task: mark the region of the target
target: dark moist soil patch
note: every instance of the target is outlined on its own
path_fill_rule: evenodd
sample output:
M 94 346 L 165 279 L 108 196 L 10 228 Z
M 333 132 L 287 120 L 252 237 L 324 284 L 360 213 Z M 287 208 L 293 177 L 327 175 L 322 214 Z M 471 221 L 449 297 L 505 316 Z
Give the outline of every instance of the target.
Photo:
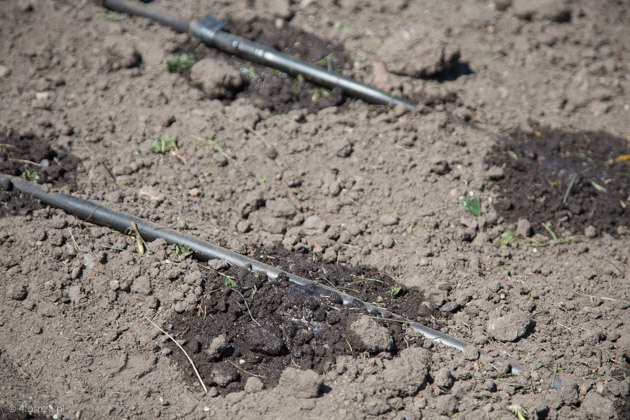
M 209 269 L 203 286 L 207 297 L 199 305 L 196 312 L 176 315 L 167 327 L 183 345 L 195 364 L 207 386 L 214 386 L 222 394 L 242 390 L 248 378 L 254 376 L 259 378 L 267 388 L 277 385 L 281 373 L 288 366 L 311 369 L 321 374 L 334 365 L 337 356 L 348 355 L 360 357 L 368 353 L 383 353 L 393 356 L 401 349 L 422 343 L 422 337 L 415 333 L 407 335 L 405 323 L 373 319 L 375 327 L 391 339 L 391 348 L 374 351 L 374 343 L 364 342 L 350 326 L 363 315 L 373 316 L 360 305 L 344 305 L 338 295 L 296 285 L 282 276 L 277 279 L 268 279 L 266 275 L 254 273 L 246 268 L 231 267 L 220 272 Z M 416 290 L 406 290 L 386 276 L 379 274 L 374 269 L 358 268 L 350 269 L 327 264 L 323 265 L 299 255 L 292 255 L 287 251 L 273 254 L 263 250 L 256 250 L 250 256 L 293 272 L 327 285 L 336 287 L 364 300 L 377 303 L 393 312 L 414 319 L 423 317 L 419 310 L 423 298 L 422 293 Z M 191 386 L 198 386 L 197 379 L 186 358 L 171 342 L 167 342 L 176 360 Z M 400 286 L 396 296 L 388 296 L 387 292 Z
M 247 81 L 246 89 L 235 93 L 235 98 L 245 98 L 258 108 L 266 109 L 275 114 L 283 114 L 296 109 L 306 109 L 310 114 L 327 107 L 343 105 L 345 98 L 340 89 L 329 90 L 297 78 L 293 78 L 282 72 L 232 56 L 229 61 L 240 71 Z M 233 20 L 225 26 L 225 31 L 256 42 L 309 63 L 317 65 L 339 74 L 351 62 L 343 47 L 294 27 L 286 23 L 279 30 L 270 19 L 256 18 L 250 21 Z M 178 53 L 192 53 L 197 61 L 207 57 L 217 56 L 222 53 L 211 49 L 202 43 L 195 44 L 188 42 L 179 48 Z
M 521 218 L 528 219 L 536 232 L 543 232 L 543 222 L 553 228 L 562 228 L 579 235 L 591 224 L 599 232 L 607 232 L 614 235 L 626 233 L 630 222 L 630 162 L 626 159 L 630 152 L 630 141 L 604 132 L 569 132 L 540 128 L 531 134 L 517 132 L 495 147 L 486 160 L 489 165 L 503 168 L 503 176 L 495 182 L 498 200 L 493 204 L 497 212 L 507 220 L 514 222 Z
M 76 189 L 76 180 L 74 172 L 80 159 L 62 150 L 54 149 L 44 140 L 28 136 L 22 136 L 15 134 L 4 135 L 0 133 L 0 173 L 20 177 L 41 184 L 51 184 L 57 188 L 67 188 L 71 191 Z M 11 185 L 1 185 L 0 190 L 0 218 L 7 215 L 26 214 L 40 207 L 39 202 L 30 197 L 11 190 Z

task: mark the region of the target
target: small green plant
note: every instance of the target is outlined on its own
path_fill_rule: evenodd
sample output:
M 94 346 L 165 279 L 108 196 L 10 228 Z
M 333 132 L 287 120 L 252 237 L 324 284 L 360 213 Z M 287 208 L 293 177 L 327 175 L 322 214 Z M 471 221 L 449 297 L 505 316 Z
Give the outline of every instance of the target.
M 257 177 L 257 182 L 262 185 L 262 183 L 263 185 L 266 181 L 265 177 L 261 175 Z
M 25 166 L 21 176 L 24 180 L 31 182 L 37 182 L 39 179 L 39 175 L 36 171 L 32 171 L 28 166 Z
M 402 291 L 402 287 L 400 287 L 392 286 L 386 293 L 389 297 L 394 298 L 398 296 L 401 292 Z
M 501 246 L 505 245 L 511 242 L 515 237 L 515 233 L 513 229 L 508 228 L 501 234 L 500 238 L 500 242 L 499 242 Z
M 234 287 L 235 285 L 236 284 L 234 279 L 229 277 L 225 277 L 224 282 L 224 286 L 227 287 Z
M 150 151 L 154 153 L 165 154 L 177 147 L 177 139 L 173 137 L 168 134 L 164 134 L 153 142 L 150 146 Z
M 481 214 L 481 207 L 480 198 L 475 196 L 469 196 L 467 195 L 462 198 L 462 203 L 465 209 L 467 210 L 476 217 L 479 217 Z
M 509 406 L 508 405 L 507 410 L 508 410 L 515 415 L 518 419 L 519 420 L 526 420 L 527 418 L 527 411 L 519 404 L 513 404 Z
M 195 58 L 190 54 L 183 54 L 173 59 L 166 59 L 164 62 L 164 66 L 167 72 L 172 73 L 176 73 L 181 74 L 190 72 L 191 68 L 195 63 Z
M 187 257 L 192 255 L 193 253 L 192 249 L 184 245 L 178 244 L 173 244 L 170 249 L 173 254 L 176 258 L 182 259 L 187 258 Z

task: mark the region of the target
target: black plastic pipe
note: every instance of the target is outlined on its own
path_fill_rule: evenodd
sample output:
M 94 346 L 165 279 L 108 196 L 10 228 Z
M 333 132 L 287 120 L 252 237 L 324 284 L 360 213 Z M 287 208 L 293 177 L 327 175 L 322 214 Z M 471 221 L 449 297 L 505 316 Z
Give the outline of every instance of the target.
M 129 14 L 149 18 L 180 32 L 190 33 L 208 45 L 223 51 L 284 72 L 295 77 L 301 75 L 306 80 L 331 89 L 340 88 L 345 95 L 361 99 L 367 102 L 375 104 L 394 106 L 402 105 L 407 111 L 413 110 L 415 105 L 402 99 L 396 98 L 375 88 L 300 60 L 239 36 L 222 31 L 224 24 L 211 16 L 206 16 L 198 20 L 189 22 L 140 3 L 132 2 L 125 0 L 103 0 L 102 4 L 107 8 Z
M 123 233 L 128 233 L 133 221 L 144 240 L 149 242 L 161 238 L 170 244 L 179 244 L 190 248 L 194 253 L 195 257 L 203 261 L 214 259 L 222 259 L 235 266 L 242 267 L 249 264 L 255 272 L 265 273 L 269 278 L 276 278 L 283 273 L 292 282 L 313 291 L 319 291 L 338 294 L 345 305 L 352 304 L 360 304 L 365 306 L 368 311 L 384 318 L 406 323 L 414 330 L 430 340 L 462 351 L 466 348 L 466 343 L 445 334 L 366 302 L 360 300 L 338 290 L 319 284 L 300 276 L 290 273 L 248 257 L 236 253 L 219 246 L 171 230 L 159 229 L 142 219 L 111 210 L 95 203 L 67 194 L 45 192 L 39 185 L 11 176 L 0 174 L 0 182 L 7 180 L 12 183 L 14 189 L 37 198 L 43 203 L 63 210 L 69 214 L 91 223 L 111 228 Z

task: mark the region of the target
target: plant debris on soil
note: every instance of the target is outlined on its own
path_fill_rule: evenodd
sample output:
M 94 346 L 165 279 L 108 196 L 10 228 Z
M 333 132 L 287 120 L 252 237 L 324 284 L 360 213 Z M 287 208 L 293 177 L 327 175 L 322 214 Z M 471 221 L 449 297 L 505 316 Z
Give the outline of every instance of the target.
M 496 175 L 496 191 L 498 199 L 494 205 L 497 212 L 508 220 L 528 219 L 536 232 L 542 233 L 544 223 L 581 235 L 590 226 L 600 233 L 605 232 L 615 235 L 630 233 L 630 160 L 624 157 L 630 155 L 630 141 L 604 132 L 567 132 L 539 127 L 529 134 L 517 132 L 498 145 L 487 159 L 488 164 L 502 169 L 501 173 Z
M 76 176 L 74 171 L 80 160 L 76 157 L 62 150 L 51 148 L 49 141 L 29 135 L 10 134 L 6 135 L 0 134 L 0 173 L 21 177 L 28 181 L 44 184 L 50 184 L 55 187 L 69 191 L 76 190 Z M 26 214 L 37 208 L 41 207 L 38 202 L 30 197 L 10 190 L 11 185 L 0 185 L 0 218 L 7 215 Z
M 231 55 L 228 62 L 238 70 L 246 82 L 231 87 L 230 99 L 242 98 L 261 109 L 265 109 L 275 114 L 284 114 L 292 110 L 304 109 L 312 113 L 328 107 L 341 105 L 346 100 L 339 87 L 331 90 L 306 81 L 302 77 L 293 78 L 282 72 Z M 281 28 L 277 28 L 273 20 L 256 17 L 248 21 L 232 20 L 225 27 L 226 31 L 276 50 L 311 64 L 317 65 L 329 71 L 340 73 L 349 65 L 350 61 L 343 47 L 325 39 L 299 29 L 288 23 L 284 23 Z M 193 44 L 191 40 L 178 47 L 177 53 L 192 53 L 197 61 L 205 58 L 226 55 L 210 48 L 203 43 Z
M 194 311 L 176 315 L 170 322 L 169 328 L 184 346 L 207 386 L 215 386 L 220 394 L 242 390 L 250 377 L 260 378 L 265 387 L 274 387 L 285 368 L 292 366 L 324 373 L 332 367 L 339 356 L 364 357 L 383 353 L 388 358 L 396 355 L 404 348 L 423 342 L 418 333 L 407 331 L 404 321 L 383 318 L 369 311 L 359 303 L 344 305 L 339 295 L 293 284 L 284 276 L 269 280 L 265 274 L 253 272 L 250 268 L 229 267 L 218 271 L 206 266 L 208 274 L 203 284 L 204 298 Z M 391 278 L 368 268 L 348 268 L 332 264 L 323 264 L 298 254 L 291 254 L 279 246 L 269 251 L 262 249 L 254 251 L 252 257 L 269 264 L 279 264 L 292 272 L 366 301 L 412 320 L 436 327 L 435 318 L 431 319 L 421 312 L 423 297 L 421 292 L 395 283 Z M 192 387 L 197 379 L 187 359 L 170 343 L 175 358 L 189 378 Z

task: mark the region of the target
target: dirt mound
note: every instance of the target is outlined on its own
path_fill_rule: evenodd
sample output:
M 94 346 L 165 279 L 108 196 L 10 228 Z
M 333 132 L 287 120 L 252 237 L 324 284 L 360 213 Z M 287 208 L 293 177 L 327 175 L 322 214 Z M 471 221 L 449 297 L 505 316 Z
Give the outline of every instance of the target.
M 551 228 L 565 230 L 574 234 L 582 234 L 588 229 L 594 233 L 625 234 L 630 226 L 630 145 L 627 139 L 616 137 L 604 132 L 570 132 L 541 128 L 530 134 L 518 132 L 509 136 L 503 143 L 499 143 L 487 160 L 488 164 L 500 169 L 495 175 L 498 200 L 494 205 L 500 215 L 513 222 L 526 218 L 531 222 L 535 232 L 544 232 L 542 224 L 548 224 Z
M 333 293 L 326 294 L 316 288 L 306 288 L 292 283 L 285 277 L 270 279 L 247 268 L 232 267 L 218 271 L 208 267 L 208 275 L 203 284 L 205 298 L 199 304 L 194 312 L 179 314 L 171 321 L 170 330 L 176 332 L 207 385 L 216 387 L 220 394 L 243 390 L 249 377 L 259 378 L 266 388 L 276 386 L 284 369 L 291 366 L 303 369 L 311 369 L 320 374 L 327 372 L 340 356 L 363 357 L 382 353 L 387 358 L 395 356 L 401 349 L 416 345 L 422 341 L 415 333 L 407 334 L 404 322 L 380 318 L 360 304 L 344 305 L 340 297 Z M 256 258 L 289 266 L 297 273 L 311 278 L 327 286 L 352 295 L 411 319 L 435 325 L 435 321 L 428 321 L 419 311 L 422 293 L 395 283 L 390 277 L 377 274 L 374 269 L 360 268 L 351 269 L 331 264 L 322 264 L 278 248 L 279 254 L 260 250 L 254 253 Z M 192 382 L 197 381 L 197 377 L 183 354 L 170 342 L 176 360 Z
M 76 189 L 76 178 L 73 172 L 80 160 L 76 157 L 59 148 L 54 148 L 46 141 L 28 134 L 26 135 L 8 134 L 10 135 L 0 135 L 0 173 L 21 177 L 29 181 L 36 182 L 41 184 L 48 183 L 55 187 L 70 191 Z M 7 215 L 24 214 L 41 207 L 36 201 L 17 193 L 10 191 L 11 185 L 2 185 L 0 189 L 0 218 Z
M 198 62 L 209 57 L 226 57 L 230 65 L 239 72 L 245 83 L 230 84 L 228 95 L 230 100 L 242 98 L 259 108 L 268 110 L 275 114 L 283 114 L 296 109 L 304 109 L 312 113 L 328 107 L 341 105 L 346 100 L 339 89 L 329 90 L 306 81 L 302 78 L 293 78 L 279 71 L 209 49 L 205 44 L 188 41 L 177 48 L 176 53 L 192 53 Z M 259 43 L 263 45 L 312 64 L 318 65 L 330 71 L 340 73 L 349 65 L 350 60 L 343 47 L 286 23 L 279 27 L 271 20 L 258 17 L 248 21 L 234 20 L 228 23 L 225 29 L 228 32 Z M 190 83 L 198 85 L 193 78 Z

